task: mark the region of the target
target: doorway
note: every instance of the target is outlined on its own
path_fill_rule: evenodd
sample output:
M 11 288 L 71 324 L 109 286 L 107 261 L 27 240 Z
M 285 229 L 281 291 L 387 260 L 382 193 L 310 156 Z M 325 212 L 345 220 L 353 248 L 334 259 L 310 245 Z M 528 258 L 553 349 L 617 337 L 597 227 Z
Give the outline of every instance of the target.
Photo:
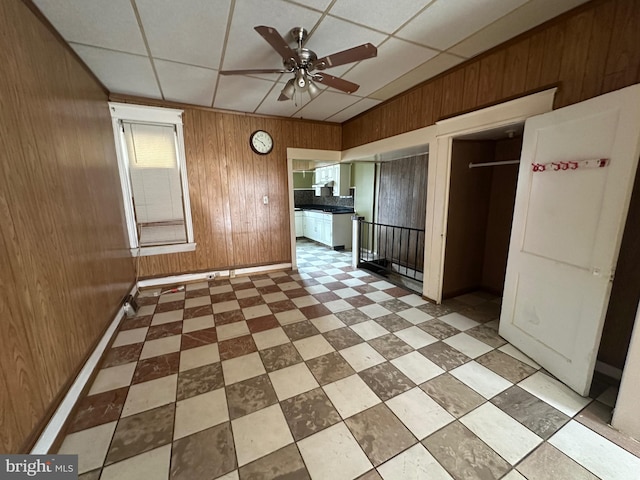
M 442 296 L 446 299 L 472 292 L 484 291 L 500 297 L 503 291 L 518 174 L 524 122 L 455 137 L 452 144 L 449 198 Z

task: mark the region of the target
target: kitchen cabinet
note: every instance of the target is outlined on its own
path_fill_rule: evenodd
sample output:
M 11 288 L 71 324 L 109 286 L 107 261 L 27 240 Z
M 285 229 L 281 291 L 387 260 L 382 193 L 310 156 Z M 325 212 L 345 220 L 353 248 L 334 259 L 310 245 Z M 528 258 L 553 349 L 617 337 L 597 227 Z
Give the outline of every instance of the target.
M 309 239 L 313 240 L 331 247 L 343 247 L 347 249 L 351 247 L 352 230 L 350 214 L 335 214 L 306 210 L 300 213 L 303 213 L 303 236 Z
M 303 237 L 304 235 L 304 222 L 305 220 L 303 211 L 296 211 L 295 214 L 295 233 L 296 237 Z
M 348 196 L 351 183 L 351 164 L 337 164 L 332 167 L 333 169 L 333 196 Z

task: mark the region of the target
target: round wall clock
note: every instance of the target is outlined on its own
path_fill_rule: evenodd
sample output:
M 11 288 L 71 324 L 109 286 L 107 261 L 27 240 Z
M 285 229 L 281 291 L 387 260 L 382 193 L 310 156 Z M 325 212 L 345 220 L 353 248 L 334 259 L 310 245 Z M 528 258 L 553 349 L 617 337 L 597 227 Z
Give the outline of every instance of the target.
M 257 130 L 250 135 L 250 145 L 253 151 L 258 154 L 263 155 L 269 154 L 273 148 L 273 140 L 270 134 L 263 130 Z

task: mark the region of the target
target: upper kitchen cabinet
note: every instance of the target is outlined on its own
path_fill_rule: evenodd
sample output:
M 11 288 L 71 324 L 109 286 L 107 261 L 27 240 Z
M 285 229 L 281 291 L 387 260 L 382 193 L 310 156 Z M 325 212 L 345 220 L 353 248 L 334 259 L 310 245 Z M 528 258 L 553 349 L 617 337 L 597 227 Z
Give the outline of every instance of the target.
M 333 165 L 315 168 L 315 184 L 332 187 L 333 191 L 332 196 L 348 196 L 351 180 L 351 164 L 337 164 Z

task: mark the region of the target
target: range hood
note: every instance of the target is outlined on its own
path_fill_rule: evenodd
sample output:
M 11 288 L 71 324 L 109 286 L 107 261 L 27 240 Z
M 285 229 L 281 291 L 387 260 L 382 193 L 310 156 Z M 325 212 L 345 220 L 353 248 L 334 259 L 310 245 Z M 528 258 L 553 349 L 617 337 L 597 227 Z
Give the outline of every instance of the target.
M 314 190 L 315 196 L 333 196 L 333 191 L 334 181 L 324 183 L 315 184 L 311 185 Z

